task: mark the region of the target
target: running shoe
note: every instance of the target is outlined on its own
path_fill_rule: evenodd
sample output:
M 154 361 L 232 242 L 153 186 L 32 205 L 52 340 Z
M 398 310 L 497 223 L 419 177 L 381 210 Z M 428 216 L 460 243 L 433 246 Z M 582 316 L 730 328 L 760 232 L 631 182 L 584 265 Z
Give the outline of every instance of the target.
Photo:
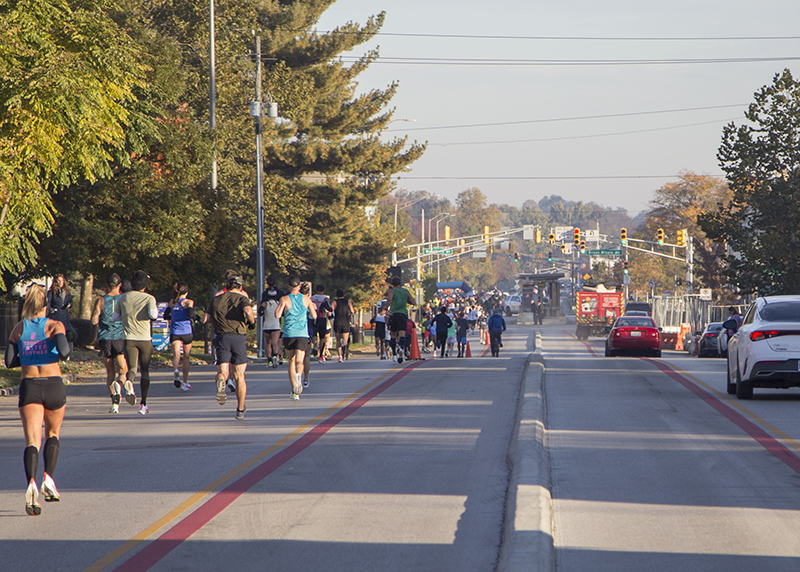
M 229 378 L 226 382 L 228 390 L 232 393 L 236 393 L 236 386 L 233 379 Z
M 237 407 L 235 418 L 237 420 L 243 420 L 246 412 L 246 407 L 240 411 Z
M 303 387 L 306 388 L 310 385 L 309 384 L 308 378 L 305 378 L 303 381 Z
M 299 396 L 303 392 L 302 374 L 298 373 L 295 374 L 295 378 L 293 386 L 293 393 Z
M 403 362 L 403 356 L 401 353 L 397 358 L 397 362 L 398 364 L 402 364 Z
M 392 357 L 392 362 L 395 363 L 397 362 L 397 357 L 398 356 L 394 355 Z
M 227 399 L 227 395 L 225 390 L 226 388 L 226 380 L 221 379 L 217 381 L 217 387 L 216 398 L 219 404 L 224 405 Z
M 41 513 L 41 506 L 38 501 L 38 490 L 34 479 L 31 479 L 25 494 L 26 502 L 26 513 L 31 516 L 40 515 Z
M 133 384 L 129 379 L 124 382 L 124 388 L 126 392 L 125 398 L 129 405 L 134 406 L 136 402 L 136 396 Z
M 54 483 L 53 479 L 46 473 L 44 473 L 44 479 L 41 486 L 41 493 L 43 494 L 45 502 L 56 502 L 60 501 L 60 495 L 57 490 Z
M 380 358 L 382 360 L 386 360 L 387 358 L 387 354 L 385 353 L 383 353 Z
M 119 404 L 117 403 L 112 403 L 112 405 L 109 411 L 109 413 L 114 414 L 118 414 L 119 412 Z
M 175 368 L 174 373 L 174 377 L 173 382 L 175 387 L 177 388 L 181 388 L 180 370 Z
M 279 356 L 278 364 L 282 366 L 284 362 L 282 355 L 280 358 Z
M 293 392 L 291 395 L 292 400 L 299 400 L 300 398 L 298 394 Z
M 139 410 L 139 414 L 143 416 L 147 415 L 150 411 L 148 406 L 145 404 L 141 404 Z
M 121 386 L 117 379 L 112 384 L 111 386 L 112 396 L 116 398 L 116 402 L 118 403 L 120 402 Z
M 338 363 L 343 363 L 344 361 L 343 357 L 341 355 L 338 359 Z
M 190 391 L 192 388 L 191 384 L 187 383 L 181 383 L 180 389 L 185 392 L 188 391 Z

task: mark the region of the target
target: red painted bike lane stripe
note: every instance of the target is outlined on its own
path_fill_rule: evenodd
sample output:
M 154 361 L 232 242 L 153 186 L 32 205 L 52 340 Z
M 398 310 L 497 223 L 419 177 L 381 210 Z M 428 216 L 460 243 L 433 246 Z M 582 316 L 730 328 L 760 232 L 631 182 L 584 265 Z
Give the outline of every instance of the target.
M 296 441 L 271 457 L 220 491 L 192 513 L 183 519 L 124 563 L 115 569 L 118 572 L 146 572 L 228 507 L 251 488 L 310 446 L 338 424 L 362 407 L 372 399 L 384 392 L 424 362 L 420 361 L 409 365 L 390 378 L 355 400 L 312 428 Z
M 719 412 L 765 448 L 770 453 L 796 472 L 800 474 L 800 458 L 787 447 L 777 439 L 769 434 L 763 429 L 717 398 L 662 362 L 646 358 L 643 360 L 654 365 L 664 373 L 682 385 Z

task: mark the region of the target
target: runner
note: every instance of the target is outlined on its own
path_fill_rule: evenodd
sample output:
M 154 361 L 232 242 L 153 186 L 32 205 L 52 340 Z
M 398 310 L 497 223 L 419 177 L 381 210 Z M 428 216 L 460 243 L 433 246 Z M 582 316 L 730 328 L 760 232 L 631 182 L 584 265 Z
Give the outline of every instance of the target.
M 466 313 L 462 311 L 460 315 L 456 320 L 456 337 L 458 345 L 458 358 L 466 357 L 467 333 L 470 326 L 470 323 L 466 316 Z
M 487 316 L 482 310 L 478 319 L 480 340 L 481 345 L 486 345 L 486 337 L 488 329 L 487 322 Z
M 318 362 L 324 362 L 326 358 L 326 353 L 330 337 L 330 333 L 328 325 L 328 320 L 333 314 L 331 306 L 325 293 L 325 286 L 320 284 L 316 288 L 316 294 L 311 297 L 311 301 L 315 304 L 317 317 L 315 327 L 316 333 L 319 339 L 318 346 Z
M 506 328 L 505 322 L 500 312 L 500 308 L 495 308 L 493 311 L 493 315 L 488 319 L 487 323 L 490 339 L 492 357 L 499 357 L 499 348 L 502 347 L 502 341 L 501 337 Z
M 386 335 L 387 331 L 386 326 L 386 311 L 387 313 L 386 301 L 384 300 L 379 305 L 377 309 L 377 314 L 374 319 L 375 323 L 374 338 L 377 354 L 380 360 L 387 360 L 387 352 Z
M 474 334 L 474 330 L 477 322 L 478 316 L 478 312 L 474 303 L 468 308 L 466 316 L 469 323 L 470 334 Z
M 119 413 L 119 405 L 121 401 L 121 387 L 127 374 L 128 368 L 124 353 L 125 349 L 124 332 L 122 322 L 113 318 L 114 314 L 118 314 L 117 308 L 120 298 L 121 278 L 117 273 L 111 273 L 107 279 L 107 293 L 97 300 L 91 319 L 92 324 L 98 326 L 97 338 L 99 347 L 99 355 L 103 359 L 106 370 L 106 384 L 110 394 L 112 403 L 109 413 Z
M 119 301 L 119 318 L 122 322 L 125 341 L 125 355 L 129 369 L 124 384 L 126 392 L 126 399 L 131 406 L 135 405 L 136 399 L 133 383 L 137 373 L 137 368 L 141 367 L 140 390 L 141 397 L 139 413 L 144 416 L 150 412 L 147 402 L 150 384 L 150 377 L 149 368 L 153 350 L 151 327 L 151 321 L 158 318 L 158 312 L 155 298 L 151 295 L 144 292 L 149 282 L 149 277 L 142 269 L 133 273 L 131 281 L 132 290 L 122 295 Z
M 344 297 L 344 291 L 337 288 L 336 293 L 337 298 L 331 305 L 334 315 L 333 331 L 336 336 L 337 343 L 338 360 L 341 364 L 344 360 L 344 351 L 349 343 L 350 331 L 350 321 L 351 317 L 354 313 L 354 309 L 351 301 Z
M 261 300 L 260 312 L 263 317 L 262 328 L 268 364 L 275 368 L 283 364 L 283 353 L 281 345 L 281 329 L 280 320 L 275 317 L 275 311 L 282 297 L 286 295 L 284 291 L 276 286 L 277 281 L 274 275 L 270 274 L 267 278 L 267 287 L 262 295 Z
M 282 298 L 274 316 L 279 319 L 285 315 L 283 329 L 284 343 L 288 353 L 288 373 L 292 390 L 291 398 L 298 401 L 303 389 L 303 374 L 305 354 L 308 349 L 308 329 L 307 318 L 309 314 L 314 321 L 318 318 L 315 306 L 311 299 L 300 292 L 301 284 L 299 277 L 294 275 L 289 278 L 288 284 L 291 290 L 289 294 Z
M 5 363 L 8 368 L 22 367 L 18 404 L 26 445 L 23 457 L 28 486 L 25 494 L 27 515 L 41 515 L 36 479 L 38 468 L 38 456 L 43 436 L 42 425 L 46 438 L 43 449 L 44 472 L 41 490 L 46 502 L 60 501 L 60 497 L 52 478 L 56 465 L 60 446 L 59 437 L 66 406 L 66 393 L 58 360 L 69 356 L 69 344 L 66 338 L 66 330 L 61 322 L 46 318 L 48 307 L 44 288 L 36 283 L 29 287 L 25 299 L 22 312 L 23 321 L 17 323 L 11 333 L 5 352 Z
M 432 320 L 436 333 L 436 347 L 440 348 L 441 353 L 440 357 L 445 358 L 446 344 L 448 335 L 448 331 L 452 324 L 452 320 L 447 314 L 447 308 L 443 305 L 440 309 L 440 313 L 434 318 Z M 434 358 L 435 356 L 435 348 L 434 349 Z
M 232 269 L 227 269 L 223 276 L 223 288 L 215 293 L 215 297 L 220 296 L 228 292 L 227 284 L 230 278 L 234 277 L 238 277 L 238 272 Z M 236 393 L 237 389 L 235 382 L 232 376 L 232 371 L 230 371 L 230 377 L 226 380 L 227 388 L 232 394 Z M 237 292 L 249 299 L 247 292 L 242 289 Z M 213 340 L 214 334 L 213 328 L 211 334 Z M 213 343 L 212 345 L 212 353 L 213 351 Z
M 235 420 L 243 420 L 246 412 L 245 404 L 247 388 L 245 377 L 246 368 L 248 363 L 246 335 L 247 329 L 255 327 L 256 320 L 248 297 L 242 293 L 242 279 L 237 275 L 228 275 L 225 294 L 214 297 L 209 308 L 204 317 L 204 323 L 211 321 L 215 335 L 213 341 L 216 369 L 216 399 L 221 406 L 227 402 L 226 383 L 230 377 L 231 365 L 236 383 L 237 411 L 236 409 Z
M 303 363 L 303 388 L 307 388 L 309 384 L 311 361 L 310 351 L 307 350 L 304 354 Z M 316 319 L 312 318 L 310 312 L 307 316 L 307 321 L 308 347 L 311 348 L 312 342 L 316 335 L 315 325 Z M 305 298 L 309 298 L 312 290 L 312 286 L 311 282 L 303 282 L 301 285 L 300 292 Z
M 190 355 L 193 339 L 193 332 L 192 321 L 195 315 L 194 302 L 188 298 L 188 285 L 184 282 L 177 282 L 173 289 L 173 296 L 164 312 L 164 320 L 170 320 L 170 342 L 173 352 L 174 386 L 184 391 L 188 391 L 192 388 L 188 381 L 190 362 Z M 181 352 L 183 353 L 182 366 L 182 382 L 181 379 L 181 371 L 178 367 L 181 362 Z
M 406 334 L 405 330 L 408 317 L 408 306 L 413 304 L 412 297 L 408 290 L 400 286 L 401 280 L 399 276 L 394 276 L 391 281 L 391 287 L 387 290 L 386 297 L 389 306 L 388 315 L 388 323 L 391 334 L 391 346 L 393 353 L 393 362 L 402 363 L 404 355 L 405 338 Z
M 446 338 L 447 350 L 445 356 L 449 358 L 451 355 L 453 350 L 456 343 L 456 323 L 455 319 L 456 315 L 452 310 L 449 316 L 451 319 L 451 324 L 448 328 L 447 333 L 447 340 Z

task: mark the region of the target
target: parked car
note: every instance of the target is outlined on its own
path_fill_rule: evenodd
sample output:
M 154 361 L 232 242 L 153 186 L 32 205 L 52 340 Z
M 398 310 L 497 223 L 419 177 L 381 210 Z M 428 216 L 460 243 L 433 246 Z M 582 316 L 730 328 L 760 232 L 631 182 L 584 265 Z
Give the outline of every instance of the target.
M 737 332 L 728 340 L 727 373 L 727 393 L 736 395 L 740 399 L 752 399 L 754 388 L 785 388 L 800 386 L 800 296 L 769 296 L 757 298 L 747 311 Z M 732 327 L 733 319 L 723 323 L 723 328 Z
M 719 337 L 723 329 L 722 322 L 714 322 L 706 325 L 699 337 L 697 351 L 698 357 L 722 357 L 719 345 Z
M 605 356 L 610 357 L 621 354 L 639 353 L 656 357 L 661 357 L 661 342 L 659 330 L 652 318 L 645 316 L 628 316 L 624 315 L 616 319 L 606 339 Z
M 519 295 L 509 295 L 504 299 L 502 308 L 503 308 L 504 313 L 508 316 L 519 313 L 522 301 L 522 297 Z
M 652 308 L 650 304 L 643 302 L 627 302 L 625 305 L 625 313 L 629 314 L 633 312 L 643 312 L 650 317 L 652 314 Z

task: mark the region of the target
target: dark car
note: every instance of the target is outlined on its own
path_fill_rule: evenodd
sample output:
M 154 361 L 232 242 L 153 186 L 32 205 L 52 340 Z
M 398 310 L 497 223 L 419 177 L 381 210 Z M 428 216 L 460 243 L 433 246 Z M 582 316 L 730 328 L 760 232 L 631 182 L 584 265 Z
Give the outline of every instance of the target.
M 707 325 L 699 336 L 697 353 L 698 357 L 721 357 L 718 340 L 720 334 L 722 330 L 722 323 L 715 322 Z
M 605 356 L 610 357 L 622 354 L 631 354 L 635 353 L 661 357 L 661 342 L 659 330 L 652 318 L 644 316 L 622 316 L 616 320 L 606 339 Z

